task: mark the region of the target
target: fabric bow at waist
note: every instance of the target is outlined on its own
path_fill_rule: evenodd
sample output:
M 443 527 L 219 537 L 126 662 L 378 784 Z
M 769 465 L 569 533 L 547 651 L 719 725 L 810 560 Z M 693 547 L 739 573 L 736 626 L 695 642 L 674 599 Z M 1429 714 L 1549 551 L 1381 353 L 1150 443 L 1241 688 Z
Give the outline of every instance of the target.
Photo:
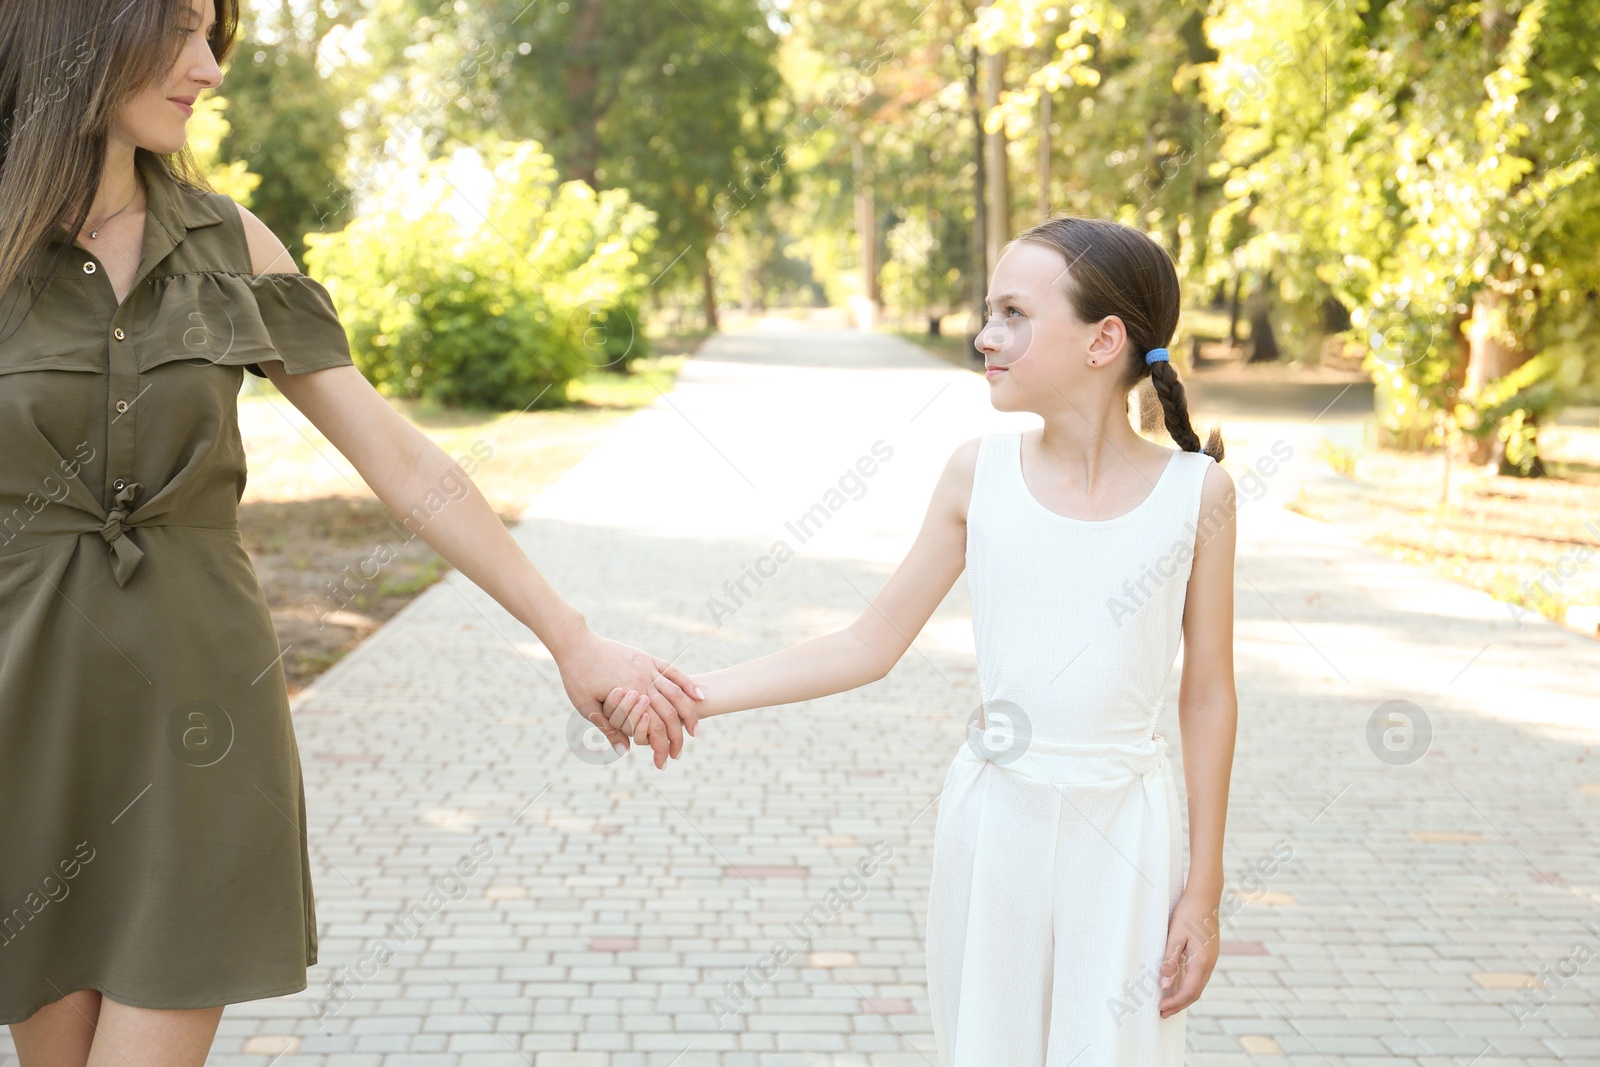
M 127 533 L 128 527 L 127 522 L 131 509 L 131 501 L 141 487 L 140 483 L 129 483 L 116 493 L 113 504 L 99 532 L 111 549 L 113 573 L 119 587 L 125 585 L 144 557 L 144 553 Z
M 1073 743 L 1048 741 L 1035 738 L 1012 737 L 1008 743 L 998 745 L 974 722 L 969 725 L 968 740 L 958 755 L 974 761 L 987 761 L 1005 770 L 1055 785 L 1108 784 L 1165 773 L 1168 769 L 1165 738 L 1158 733 L 1138 743 Z

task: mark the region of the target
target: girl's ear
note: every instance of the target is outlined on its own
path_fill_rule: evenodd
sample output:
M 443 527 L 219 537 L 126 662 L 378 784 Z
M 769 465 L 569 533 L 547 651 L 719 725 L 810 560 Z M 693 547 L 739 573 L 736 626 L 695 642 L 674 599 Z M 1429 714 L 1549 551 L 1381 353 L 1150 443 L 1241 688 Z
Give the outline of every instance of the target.
M 1097 367 L 1116 360 L 1120 354 L 1127 338 L 1126 327 L 1120 317 L 1113 315 L 1107 317 L 1094 326 L 1088 349 L 1091 363 Z

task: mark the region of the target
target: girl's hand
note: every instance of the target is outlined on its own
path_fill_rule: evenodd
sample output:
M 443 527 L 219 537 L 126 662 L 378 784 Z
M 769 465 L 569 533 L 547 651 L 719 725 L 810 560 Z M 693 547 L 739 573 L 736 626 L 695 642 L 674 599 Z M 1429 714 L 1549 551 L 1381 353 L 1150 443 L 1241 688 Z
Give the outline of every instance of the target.
M 614 745 L 625 751 L 630 737 L 639 744 L 649 743 L 654 751 L 657 768 L 663 766 L 667 757 L 677 758 L 682 746 L 684 728 L 693 736 L 699 723 L 694 698 L 688 694 L 694 687 L 686 675 L 668 663 L 632 647 L 587 632 L 558 658 L 557 663 L 567 695 L 579 712 L 596 725 Z M 649 695 L 648 706 L 654 709 L 659 730 L 652 733 L 648 717 L 639 719 L 635 728 L 623 733 L 603 712 L 604 696 L 619 686 Z
M 1160 987 L 1167 992 L 1158 1005 L 1163 1019 L 1197 1002 L 1216 965 L 1220 949 L 1218 915 L 1220 902 L 1193 896 L 1185 891 L 1171 914 L 1166 950 L 1160 970 Z
M 642 742 L 647 738 L 654 751 L 656 768 L 661 770 L 667 757 L 663 751 L 667 734 L 666 726 L 661 717 L 653 708 L 651 694 L 617 687 L 609 692 L 601 708 L 601 719 L 621 734 Z M 672 758 L 679 758 L 677 751 L 672 751 Z

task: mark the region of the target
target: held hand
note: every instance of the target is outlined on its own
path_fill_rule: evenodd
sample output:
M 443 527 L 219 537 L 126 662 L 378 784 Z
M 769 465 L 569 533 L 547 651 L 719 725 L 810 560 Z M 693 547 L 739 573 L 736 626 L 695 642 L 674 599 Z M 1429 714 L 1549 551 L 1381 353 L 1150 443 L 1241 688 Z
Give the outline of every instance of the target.
M 564 687 L 574 706 L 603 732 L 609 741 L 626 749 L 629 739 L 652 746 L 658 770 L 669 756 L 678 759 L 685 727 L 692 737 L 699 723 L 694 700 L 687 692 L 693 686 L 687 676 L 664 661 L 629 646 L 590 634 L 558 661 Z M 651 694 L 649 704 L 657 717 L 658 731 L 652 734 L 648 717 L 640 720 L 626 733 L 616 727 L 603 712 L 603 698 L 619 685 L 638 692 Z
M 1166 1018 L 1198 1000 L 1217 962 L 1220 949 L 1217 902 L 1191 897 L 1186 891 L 1172 911 L 1166 949 L 1160 971 L 1160 987 L 1165 993 L 1159 1004 L 1160 1016 Z
M 666 673 L 657 676 L 651 692 L 640 692 L 616 687 L 608 693 L 601 710 L 601 717 L 615 731 L 638 740 L 648 739 L 657 752 L 656 764 L 658 771 L 664 763 L 659 754 L 658 738 L 666 736 L 666 724 L 657 709 L 664 701 L 669 705 L 681 696 L 685 689 L 694 693 L 699 701 L 698 714 L 705 714 L 706 694 L 695 678 L 682 679 L 683 685 L 673 682 Z M 697 734 L 698 723 L 690 733 Z
M 664 765 L 665 759 L 662 750 L 667 744 L 668 733 L 663 718 L 653 709 L 651 693 L 617 687 L 610 691 L 602 705 L 600 717 L 610 728 L 641 743 L 648 741 L 655 753 L 655 764 L 658 770 Z M 673 758 L 679 758 L 677 752 L 672 752 Z

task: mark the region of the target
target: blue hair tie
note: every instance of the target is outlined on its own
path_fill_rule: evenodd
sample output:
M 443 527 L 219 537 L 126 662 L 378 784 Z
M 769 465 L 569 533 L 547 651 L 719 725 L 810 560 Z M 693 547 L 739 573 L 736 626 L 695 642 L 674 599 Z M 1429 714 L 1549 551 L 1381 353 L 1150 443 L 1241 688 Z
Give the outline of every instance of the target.
M 1146 353 L 1145 360 L 1148 365 L 1158 361 L 1170 361 L 1169 353 L 1167 349 L 1163 348 L 1155 348 Z

